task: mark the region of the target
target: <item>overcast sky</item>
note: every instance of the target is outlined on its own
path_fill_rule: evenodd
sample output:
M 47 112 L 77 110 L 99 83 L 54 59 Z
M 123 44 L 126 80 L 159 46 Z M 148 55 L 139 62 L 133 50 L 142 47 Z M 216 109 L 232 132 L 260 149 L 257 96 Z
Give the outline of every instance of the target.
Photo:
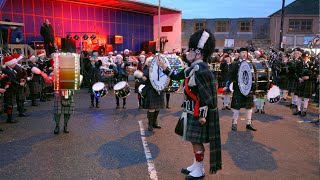
M 177 9 L 182 11 L 182 19 L 205 18 L 229 18 L 252 17 L 266 17 L 270 15 L 280 9 L 282 5 L 282 0 L 161 0 L 161 6 Z M 158 0 L 137 0 L 140 1 L 154 4 L 158 5 Z M 295 0 L 285 0 L 286 5 L 294 1 Z

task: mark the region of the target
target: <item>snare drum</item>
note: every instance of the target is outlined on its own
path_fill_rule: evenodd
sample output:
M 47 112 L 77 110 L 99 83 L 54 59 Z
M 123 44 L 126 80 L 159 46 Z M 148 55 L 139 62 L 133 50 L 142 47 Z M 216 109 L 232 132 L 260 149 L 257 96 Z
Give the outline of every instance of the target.
M 127 82 L 123 81 L 119 82 L 114 86 L 114 88 L 115 94 L 120 98 L 125 98 L 130 95 L 131 90 L 129 84 Z
M 99 82 L 95 83 L 92 87 L 93 92 L 94 92 L 96 97 L 103 97 L 107 94 L 108 94 L 107 88 L 106 88 L 104 83 L 102 82 Z

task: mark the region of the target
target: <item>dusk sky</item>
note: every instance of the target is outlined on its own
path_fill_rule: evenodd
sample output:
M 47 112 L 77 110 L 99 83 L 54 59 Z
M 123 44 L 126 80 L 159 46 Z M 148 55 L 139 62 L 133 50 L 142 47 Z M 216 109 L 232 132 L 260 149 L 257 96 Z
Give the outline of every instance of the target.
M 161 0 L 161 6 L 182 10 L 182 19 L 205 18 L 229 18 L 252 17 L 266 17 L 270 15 L 280 9 L 282 5 L 282 0 Z M 140 1 L 154 4 L 158 4 L 158 0 L 138 0 Z M 286 5 L 294 1 L 295 0 L 285 0 Z

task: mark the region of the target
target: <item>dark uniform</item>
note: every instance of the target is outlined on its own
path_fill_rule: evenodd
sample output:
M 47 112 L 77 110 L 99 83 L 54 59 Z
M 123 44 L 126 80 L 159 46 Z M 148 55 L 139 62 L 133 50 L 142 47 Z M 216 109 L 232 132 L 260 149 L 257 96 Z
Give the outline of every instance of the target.
M 219 82 L 219 86 L 217 87 L 221 88 L 226 87 L 226 80 L 228 79 L 227 77 L 232 66 L 232 63 L 227 63 L 226 61 L 222 61 L 220 65 L 220 71 L 221 69 L 220 76 L 218 82 Z M 228 89 L 224 91 L 222 96 L 223 104 L 222 110 L 229 109 L 227 110 L 231 110 L 229 106 L 230 104 L 231 96 L 232 92 Z
M 14 69 L 17 73 L 17 81 L 20 82 L 25 82 L 25 86 L 17 86 L 16 93 L 16 98 L 17 108 L 20 117 L 25 116 L 27 115 L 24 112 L 25 106 L 24 108 L 24 104 L 26 97 L 27 93 L 27 79 L 28 75 L 26 71 L 20 65 L 16 65 L 14 68 Z
M 49 60 L 45 59 L 40 59 L 37 61 L 38 67 L 39 69 L 44 72 L 48 75 L 53 71 L 48 70 L 51 66 Z M 50 85 L 46 84 L 44 80 L 44 78 L 41 85 L 41 88 L 42 86 L 40 97 L 40 101 L 44 102 L 47 101 L 47 93 L 49 89 Z
M 53 105 L 54 121 L 56 122 L 56 126 L 54 132 L 56 134 L 58 134 L 60 130 L 60 125 L 59 127 L 61 115 L 62 113 L 64 117 L 64 131 L 65 133 L 69 133 L 68 126 L 68 124 L 70 117 L 74 110 L 74 90 L 55 90 L 54 93 L 54 107 Z
M 94 84 L 98 82 L 101 82 L 101 78 L 100 67 L 102 64 L 101 60 L 99 60 L 93 64 L 91 64 L 91 66 L 89 70 L 90 85 L 91 89 Z M 99 108 L 99 98 L 95 96 L 95 94 L 93 90 L 92 89 L 90 96 L 91 100 L 91 104 L 90 108 L 93 108 L 94 106 L 94 98 L 96 101 L 96 108 Z M 94 58 L 96 57 L 91 57 Z
M 185 91 L 184 112 L 181 116 L 186 119 L 187 126 L 184 131 L 183 136 L 184 139 L 193 143 L 210 143 L 210 170 L 214 173 L 222 168 L 221 161 L 221 150 L 220 133 L 219 116 L 217 106 L 217 98 L 215 78 L 213 72 L 209 68 L 207 63 L 200 62 L 193 64 L 188 70 L 184 69 L 177 74 L 171 73 L 170 75 L 170 70 L 166 69 L 164 73 L 170 76 L 171 79 L 176 80 L 186 79 L 184 87 Z M 195 84 L 189 83 L 191 73 L 195 73 L 193 75 L 195 79 Z M 206 118 L 206 123 L 202 125 L 200 123 L 198 120 L 201 117 Z M 193 67 L 198 66 L 195 68 Z
M 139 92 L 139 87 L 141 84 L 141 79 L 135 78 L 135 93 L 139 94 L 138 95 L 138 101 L 139 109 L 140 109 L 142 108 L 141 95 Z M 140 60 L 139 58 L 137 70 L 140 70 L 142 72 L 144 68 L 144 63 L 140 61 Z
M 116 63 L 118 72 L 115 77 L 116 84 L 117 83 L 122 81 L 126 81 L 127 83 L 128 77 L 128 76 L 126 72 L 126 67 L 131 65 L 126 61 L 124 61 L 121 63 L 118 62 Z M 116 95 L 115 94 L 116 100 L 116 108 L 118 109 L 120 108 L 119 104 L 120 106 L 120 98 Z M 123 98 L 123 109 L 126 109 L 126 98 Z M 123 64 L 123 68 L 122 66 Z
M 28 82 L 30 90 L 30 95 L 32 102 L 32 106 L 38 106 L 36 100 L 39 94 L 42 90 L 42 85 L 44 84 L 44 80 L 41 74 L 36 74 L 31 72 L 31 68 L 33 67 L 37 67 L 38 69 L 38 65 L 37 63 L 33 63 L 30 61 L 29 60 L 29 65 L 30 69 L 28 69 L 27 74 L 28 72 L 28 76 L 32 76 L 32 79 Z

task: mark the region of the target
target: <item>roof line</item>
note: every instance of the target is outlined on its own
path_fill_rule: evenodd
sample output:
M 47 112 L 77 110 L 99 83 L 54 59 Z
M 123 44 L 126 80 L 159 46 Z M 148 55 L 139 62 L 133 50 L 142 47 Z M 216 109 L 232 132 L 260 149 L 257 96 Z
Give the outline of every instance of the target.
M 284 7 L 284 13 L 285 15 L 285 10 L 287 7 L 297 1 L 295 0 L 293 1 Z M 269 17 L 270 17 L 276 14 L 281 11 L 282 8 L 280 9 L 268 16 Z
M 158 8 L 158 5 L 150 3 L 144 2 L 137 0 L 119 0 L 125 2 L 129 2 L 141 5 L 146 5 L 152 7 Z M 180 10 L 167 7 L 161 6 L 161 9 L 172 11 L 174 11 L 180 13 L 182 12 Z

